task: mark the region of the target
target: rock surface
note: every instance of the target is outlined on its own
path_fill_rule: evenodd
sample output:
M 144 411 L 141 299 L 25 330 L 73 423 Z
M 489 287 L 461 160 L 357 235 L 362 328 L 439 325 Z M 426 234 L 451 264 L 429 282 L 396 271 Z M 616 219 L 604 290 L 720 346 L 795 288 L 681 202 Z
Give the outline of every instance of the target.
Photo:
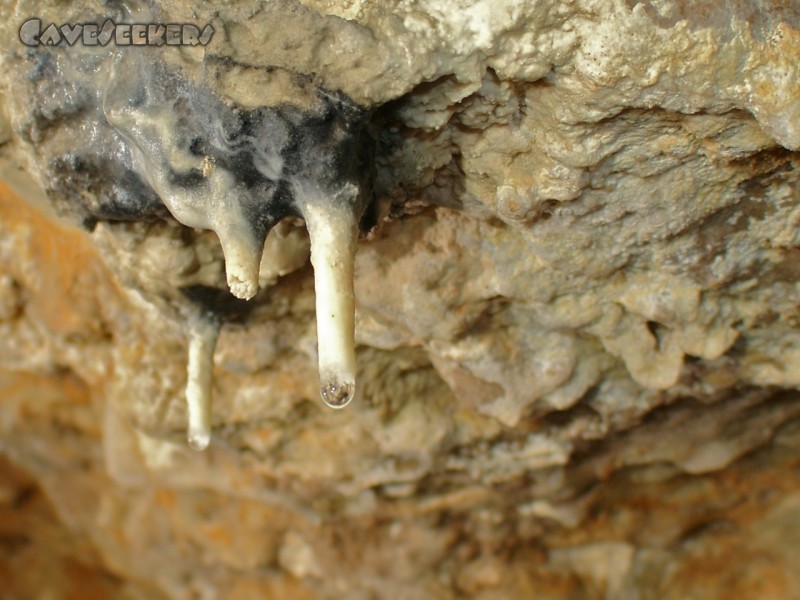
M 800 186 L 800 6 L 796 2 L 618 1 L 277 1 L 207 6 L 182 1 L 149 9 L 89 2 L 4 5 L 3 35 L 17 43 L 20 24 L 34 15 L 47 24 L 117 21 L 212 24 L 216 33 L 207 47 L 158 49 L 159 60 L 226 106 L 248 111 L 270 106 L 312 115 L 321 89 L 341 93 L 370 116 L 372 174 L 361 183 L 372 221 L 363 224 L 355 268 L 358 393 L 346 410 L 332 412 L 319 402 L 313 277 L 305 228 L 291 215 L 269 233 L 259 274 L 260 292 L 247 303 L 228 295 L 222 249 L 215 233 L 180 225 L 148 186 L 104 118 L 102 83 L 88 83 L 68 70 L 112 59 L 135 76 L 130 48 L 30 48 L 11 42 L 2 53 L 0 232 L 0 450 L 7 459 L 0 484 L 0 597 L 175 599 L 324 598 L 800 598 L 794 552 L 800 541 L 800 339 L 798 328 Z M 213 363 L 213 440 L 204 454 L 186 448 L 186 361 L 190 322 L 200 305 L 225 315 Z M 84 150 L 116 160 L 90 170 L 58 161 Z

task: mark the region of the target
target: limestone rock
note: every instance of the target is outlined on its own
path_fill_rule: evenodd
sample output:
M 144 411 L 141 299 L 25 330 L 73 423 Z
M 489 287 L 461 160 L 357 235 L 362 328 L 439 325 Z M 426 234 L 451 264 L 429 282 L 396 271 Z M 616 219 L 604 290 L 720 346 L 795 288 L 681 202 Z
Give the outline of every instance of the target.
M 2 454 L 0 580 L 14 597 L 70 598 L 78 580 L 87 581 L 80 597 L 148 599 L 345 598 L 790 598 L 800 594 L 796 567 L 800 448 L 798 262 L 800 208 L 800 6 L 793 2 L 552 1 L 272 0 L 266 2 L 113 4 L 89 1 L 66 5 L 44 2 L 3 7 L 0 109 L 0 443 Z M 317 296 L 298 179 L 361 219 L 354 274 L 357 394 L 346 410 L 331 412 L 318 399 Z M 191 23 L 215 29 L 208 45 L 151 47 L 23 46 L 18 29 L 33 16 L 49 23 Z M 213 362 L 213 438 L 205 454 L 186 448 L 186 362 L 192 319 L 210 312 L 222 323 Z M 238 243 L 249 251 L 246 288 L 228 287 Z M 45 568 L 56 573 L 51 586 L 31 576 Z M 233 213 L 240 225 L 225 234 L 219 224 Z

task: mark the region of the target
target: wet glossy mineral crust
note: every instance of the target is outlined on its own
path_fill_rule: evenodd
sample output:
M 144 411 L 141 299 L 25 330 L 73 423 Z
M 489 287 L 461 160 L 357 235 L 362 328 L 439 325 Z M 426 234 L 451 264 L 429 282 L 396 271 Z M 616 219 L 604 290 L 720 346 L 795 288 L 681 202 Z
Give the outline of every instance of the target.
M 800 329 L 800 5 L 793 1 L 400 1 L 227 2 L 223 4 L 4 3 L 0 123 L 0 483 L 0 598 L 220 599 L 743 599 L 800 597 Z M 306 226 L 343 205 L 360 228 L 354 272 L 357 397 L 344 410 L 332 411 L 318 397 L 326 344 L 317 349 L 318 300 L 311 246 Z M 25 47 L 18 28 L 32 16 L 55 24 L 97 22 L 212 24 L 215 34 L 207 46 L 150 48 Z M 187 448 L 187 359 L 190 341 L 207 318 L 221 325 L 211 373 L 212 441 L 203 454 Z M 253 249 L 270 229 L 261 258 L 226 247 L 225 226 L 238 222 L 228 241 Z M 231 255 L 249 259 L 231 283 Z M 203 214 L 187 218 L 179 203 Z

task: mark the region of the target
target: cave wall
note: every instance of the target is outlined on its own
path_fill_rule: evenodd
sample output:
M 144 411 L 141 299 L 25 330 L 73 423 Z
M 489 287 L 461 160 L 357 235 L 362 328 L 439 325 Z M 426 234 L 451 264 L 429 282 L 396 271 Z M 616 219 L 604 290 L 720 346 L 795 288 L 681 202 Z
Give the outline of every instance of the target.
M 0 597 L 106 598 L 790 598 L 800 595 L 793 551 L 800 539 L 800 335 L 797 331 L 800 198 L 800 7 L 794 2 L 573 1 L 569 2 L 280 1 L 207 4 L 43 3 L 4 5 L 0 142 L 0 450 L 7 461 L 0 490 Z M 310 196 L 326 216 L 344 206 L 359 224 L 354 268 L 356 392 L 352 404 L 333 412 L 320 400 L 318 261 L 311 265 Z M 32 16 L 48 23 L 129 22 L 212 24 L 214 35 L 206 45 L 151 48 L 23 45 L 18 28 Z M 203 453 L 187 447 L 187 364 L 192 338 L 207 317 L 220 326 L 212 367 L 212 441 Z M 259 252 L 242 261 L 254 287 L 237 289 L 226 239 Z M 54 585 L 30 574 L 44 569 L 55 572 Z

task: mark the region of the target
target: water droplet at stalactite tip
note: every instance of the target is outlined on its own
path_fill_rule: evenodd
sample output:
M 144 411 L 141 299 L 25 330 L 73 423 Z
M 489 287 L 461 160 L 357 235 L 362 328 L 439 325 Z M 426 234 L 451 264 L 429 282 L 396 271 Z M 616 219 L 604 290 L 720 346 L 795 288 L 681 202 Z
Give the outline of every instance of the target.
M 329 407 L 335 409 L 339 409 L 343 408 L 349 404 L 353 398 L 355 393 L 355 382 L 333 382 L 327 381 L 321 383 L 320 390 L 320 394 L 324 403 Z

